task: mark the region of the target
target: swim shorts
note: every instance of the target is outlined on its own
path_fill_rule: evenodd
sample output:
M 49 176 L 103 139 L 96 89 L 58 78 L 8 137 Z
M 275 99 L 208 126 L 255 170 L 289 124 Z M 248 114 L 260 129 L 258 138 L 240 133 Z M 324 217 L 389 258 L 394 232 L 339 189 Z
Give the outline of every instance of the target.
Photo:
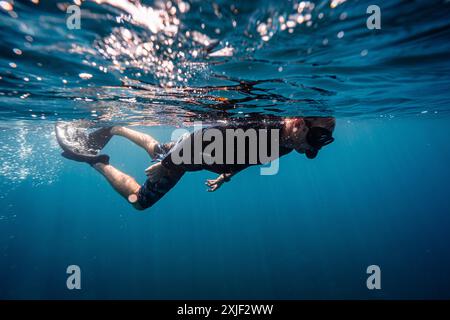
M 184 170 L 179 172 L 170 172 L 170 175 L 164 176 L 157 181 L 153 181 L 153 182 L 148 179 L 145 182 L 141 187 L 138 192 L 137 198 L 137 202 L 142 209 L 149 208 L 165 195 L 170 189 L 174 187 L 179 180 L 183 176 Z M 172 142 L 171 143 L 161 144 L 157 145 L 155 150 L 156 154 L 154 161 L 160 161 L 169 153 L 172 148 L 176 143 Z

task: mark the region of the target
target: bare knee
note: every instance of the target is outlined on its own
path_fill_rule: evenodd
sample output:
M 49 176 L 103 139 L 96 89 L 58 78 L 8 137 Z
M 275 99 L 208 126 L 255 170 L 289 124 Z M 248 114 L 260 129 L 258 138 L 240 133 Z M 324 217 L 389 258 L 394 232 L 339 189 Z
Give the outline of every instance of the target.
M 148 153 L 151 157 L 153 159 L 155 158 L 156 154 L 156 149 L 159 144 L 158 142 L 153 139 L 147 139 L 146 144 L 145 142 L 146 147 L 147 148 L 145 148 Z
M 159 142 L 153 139 L 150 139 L 146 144 L 146 145 L 145 149 L 151 158 L 153 160 L 157 160 L 161 155 L 165 154 L 164 149 Z
M 139 189 L 137 189 L 128 195 L 127 200 L 132 206 L 134 208 L 139 211 L 141 211 L 145 209 L 139 202 Z

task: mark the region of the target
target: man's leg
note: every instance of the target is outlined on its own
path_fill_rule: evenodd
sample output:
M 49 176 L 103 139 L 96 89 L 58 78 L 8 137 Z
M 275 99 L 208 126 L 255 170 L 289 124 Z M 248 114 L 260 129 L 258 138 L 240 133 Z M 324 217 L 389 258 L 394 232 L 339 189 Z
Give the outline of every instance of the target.
M 149 135 L 124 127 L 113 127 L 111 130 L 111 134 L 121 136 L 126 138 L 133 142 L 139 146 L 145 149 L 151 157 L 153 159 L 157 158 L 159 149 L 159 142 L 155 139 Z
M 117 192 L 125 198 L 138 210 L 142 210 L 137 201 L 137 195 L 141 186 L 136 182 L 134 178 L 122 172 L 109 164 L 97 163 L 92 166 L 104 176 Z
M 136 182 L 134 178 L 122 172 L 109 164 L 97 163 L 92 166 L 105 177 L 115 190 L 130 202 L 136 209 L 141 210 L 145 209 L 151 206 L 155 203 L 173 187 L 174 187 L 184 173 L 184 171 L 174 171 L 166 172 L 160 177 L 153 182 L 148 179 L 142 187 Z M 161 152 L 158 141 L 149 135 L 124 127 L 113 127 L 110 132 L 113 135 L 118 135 L 128 139 L 146 150 L 153 159 L 157 158 Z

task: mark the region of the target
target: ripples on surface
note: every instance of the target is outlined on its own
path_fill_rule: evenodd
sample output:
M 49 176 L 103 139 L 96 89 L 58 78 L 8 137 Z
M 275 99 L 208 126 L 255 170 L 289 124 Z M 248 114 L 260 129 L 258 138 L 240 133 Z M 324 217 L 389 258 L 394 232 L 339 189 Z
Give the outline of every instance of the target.
M 374 32 L 366 28 L 368 1 L 325 0 L 321 1 L 144 1 L 106 0 L 84 1 L 81 6 L 81 30 L 69 30 L 66 26 L 66 8 L 73 3 L 54 1 L 0 1 L 0 173 L 3 184 L 11 185 L 29 178 L 35 183 L 51 183 L 56 176 L 60 161 L 59 150 L 52 135 L 54 120 L 92 119 L 100 124 L 123 123 L 187 125 L 197 120 L 212 122 L 237 117 L 312 115 L 326 115 L 355 119 L 366 117 L 441 117 L 449 114 L 449 23 L 450 3 L 446 1 L 384 1 L 382 7 L 382 29 Z
M 337 117 L 391 117 L 413 115 L 449 114 L 449 23 L 450 3 L 446 1 L 384 1 L 382 7 L 382 30 L 375 31 L 366 29 L 368 1 L 250 1 L 242 2 L 220 1 L 166 1 L 144 2 L 117 0 L 83 1 L 80 30 L 69 30 L 66 26 L 66 10 L 68 3 L 47 1 L 0 1 L 0 20 L 1 53 L 0 62 L 0 117 L 4 126 L 10 126 L 20 120 L 20 125 L 65 119 L 89 118 L 101 122 L 144 122 L 148 124 L 181 124 L 194 120 L 212 120 L 268 114 L 283 116 L 296 115 L 333 115 Z

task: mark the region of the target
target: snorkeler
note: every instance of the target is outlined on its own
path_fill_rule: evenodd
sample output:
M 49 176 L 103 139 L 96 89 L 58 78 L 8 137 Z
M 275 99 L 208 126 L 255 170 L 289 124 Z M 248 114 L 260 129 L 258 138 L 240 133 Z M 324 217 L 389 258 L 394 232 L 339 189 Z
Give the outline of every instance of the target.
M 194 142 L 196 136 L 204 136 L 208 131 L 213 129 L 220 133 L 232 129 L 245 133 L 249 129 L 255 130 L 256 144 L 260 147 L 266 145 L 277 158 L 281 157 L 295 150 L 310 159 L 315 158 L 322 147 L 334 141 L 332 136 L 335 126 L 335 118 L 327 117 L 298 117 L 294 118 L 258 120 L 242 123 L 222 124 L 197 130 L 180 138 L 177 142 L 171 142 L 162 144 L 149 135 L 124 127 L 118 126 L 102 128 L 87 135 L 85 126 L 75 128 L 69 124 L 56 126 L 56 135 L 59 143 L 64 150 L 63 156 L 72 160 L 88 163 L 106 178 L 115 190 L 132 204 L 135 209 L 142 210 L 147 209 L 153 205 L 175 186 L 182 176 L 189 171 L 207 170 L 219 174 L 218 178 L 205 181 L 209 192 L 216 191 L 224 182 L 228 182 L 233 175 L 252 165 L 262 164 L 275 160 L 274 157 L 264 160 L 249 161 L 249 151 L 251 147 L 249 140 L 244 139 L 245 143 L 243 148 L 237 148 L 233 141 L 231 150 L 224 147 L 222 156 L 228 157 L 227 153 L 233 153 L 231 162 L 209 161 L 193 161 L 199 154 L 201 159 L 212 157 L 206 151 L 208 144 L 203 140 L 200 149 L 195 150 Z M 109 163 L 109 156 L 97 154 L 114 135 L 122 136 L 133 142 L 144 149 L 156 163 L 147 168 L 145 172 L 148 178 L 142 186 L 138 184 L 134 178 L 120 171 Z M 277 131 L 276 140 L 268 139 L 261 134 L 264 130 L 271 132 Z M 240 152 L 245 152 L 244 161 L 237 161 Z M 175 155 L 183 157 L 189 161 L 180 162 Z M 225 141 L 225 146 L 229 146 L 231 141 Z M 187 150 L 191 151 L 189 155 L 183 153 Z

